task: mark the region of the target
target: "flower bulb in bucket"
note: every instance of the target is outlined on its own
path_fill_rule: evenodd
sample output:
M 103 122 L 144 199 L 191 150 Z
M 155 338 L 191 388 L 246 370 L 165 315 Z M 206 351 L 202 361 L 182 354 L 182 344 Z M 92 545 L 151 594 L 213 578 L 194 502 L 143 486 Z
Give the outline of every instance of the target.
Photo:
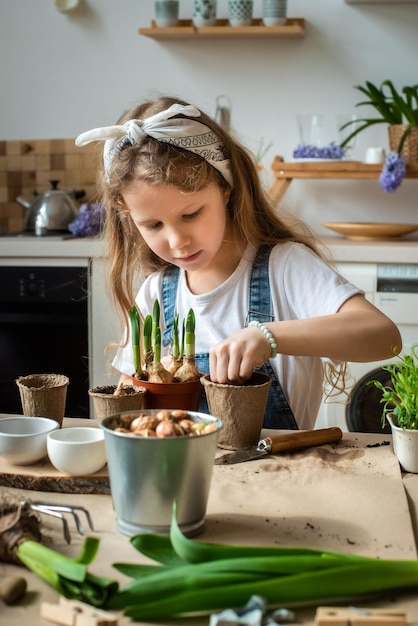
M 223 423 L 217 417 L 198 412 L 179 410 L 153 410 L 123 412 L 101 419 L 100 426 L 104 431 L 106 452 L 113 505 L 117 519 L 117 528 L 121 533 L 129 536 L 144 532 L 169 534 L 173 504 L 177 500 L 178 522 L 183 533 L 193 537 L 203 531 L 218 435 Z

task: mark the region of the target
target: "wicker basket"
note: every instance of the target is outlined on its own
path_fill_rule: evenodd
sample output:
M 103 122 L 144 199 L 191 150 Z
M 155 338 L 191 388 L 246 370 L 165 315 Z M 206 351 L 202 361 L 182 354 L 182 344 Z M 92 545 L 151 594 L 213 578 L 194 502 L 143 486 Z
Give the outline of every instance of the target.
M 418 162 L 418 126 L 412 128 L 404 143 L 401 154 L 405 159 L 407 163 L 411 163 Z M 397 152 L 401 138 L 407 127 L 406 125 L 389 125 L 388 129 L 390 150 Z

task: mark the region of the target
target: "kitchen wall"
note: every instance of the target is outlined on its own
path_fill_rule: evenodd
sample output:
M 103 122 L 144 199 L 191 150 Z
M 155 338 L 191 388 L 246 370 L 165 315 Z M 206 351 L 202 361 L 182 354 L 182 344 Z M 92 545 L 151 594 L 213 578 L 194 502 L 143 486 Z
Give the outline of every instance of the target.
M 18 0 L 11 2 L 0 3 L 0 78 L 2 101 L 0 112 L 0 142 L 58 139 L 72 139 L 81 132 L 95 126 L 113 123 L 125 107 L 160 92 L 177 95 L 214 114 L 218 95 L 226 95 L 231 102 L 232 126 L 239 138 L 256 152 L 261 145 L 272 144 L 263 159 L 265 184 L 271 184 L 270 165 L 275 154 L 289 160 L 298 141 L 296 113 L 322 113 L 326 117 L 328 139 L 337 139 L 335 115 L 355 111 L 354 106 L 362 97 L 352 86 L 368 80 L 378 83 L 389 77 L 399 87 L 417 83 L 416 62 L 418 55 L 418 4 L 399 2 L 347 4 L 342 0 L 288 0 L 288 16 L 306 19 L 306 36 L 301 39 L 230 39 L 158 41 L 139 35 L 138 28 L 149 26 L 154 12 L 152 0 L 82 0 L 82 9 L 74 15 L 64 15 L 55 10 L 54 0 Z M 283 201 L 286 209 L 304 218 L 319 234 L 329 234 L 320 224 L 325 221 L 389 221 L 418 223 L 417 206 L 418 183 L 407 179 L 396 192 L 387 195 L 379 189 L 377 181 L 294 181 Z M 361 133 L 353 157 L 361 161 L 368 146 L 382 145 L 387 148 L 386 128 L 382 125 Z M 180 0 L 180 18 L 191 17 L 192 0 Z M 227 17 L 227 0 L 218 0 L 218 17 Z M 261 0 L 254 0 L 254 17 L 261 16 Z M 4 185 L 4 160 L 0 170 L 0 188 Z

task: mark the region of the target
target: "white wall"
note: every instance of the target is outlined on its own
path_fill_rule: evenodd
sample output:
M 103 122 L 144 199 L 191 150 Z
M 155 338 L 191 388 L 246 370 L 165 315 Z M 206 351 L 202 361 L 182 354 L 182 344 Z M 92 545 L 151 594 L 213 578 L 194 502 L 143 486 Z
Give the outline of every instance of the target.
M 330 140 L 335 133 L 335 114 L 352 111 L 362 95 L 352 87 L 367 80 L 377 83 L 389 78 L 399 87 L 417 83 L 418 33 L 418 4 L 403 4 L 396 0 L 388 4 L 347 4 L 342 0 L 288 0 L 288 16 L 307 19 L 305 39 L 181 40 L 160 42 L 138 35 L 138 27 L 149 26 L 153 13 L 153 0 L 83 0 L 83 11 L 73 16 L 62 15 L 55 8 L 53 0 L 0 0 L 0 82 L 2 98 L 0 112 L 0 140 L 72 137 L 91 127 L 114 122 L 124 108 L 157 92 L 179 96 L 215 114 L 217 95 L 224 94 L 231 100 L 233 128 L 243 142 L 256 152 L 261 138 L 274 143 L 263 161 L 268 171 L 274 155 L 279 154 L 289 160 L 298 141 L 296 114 L 310 112 L 326 114 Z M 376 181 L 352 182 L 294 182 L 285 198 L 286 207 L 306 219 L 320 234 L 329 234 L 319 224 L 324 221 L 383 221 L 416 222 L 418 183 L 407 180 L 394 194 L 386 194 L 380 190 Z M 354 157 L 361 160 L 368 145 L 387 145 L 386 128 L 382 125 L 364 132 L 358 139 Z M 190 18 L 193 0 L 180 0 L 180 17 Z M 227 0 L 218 0 L 218 17 L 227 17 Z M 254 16 L 261 16 L 261 0 L 254 0 Z

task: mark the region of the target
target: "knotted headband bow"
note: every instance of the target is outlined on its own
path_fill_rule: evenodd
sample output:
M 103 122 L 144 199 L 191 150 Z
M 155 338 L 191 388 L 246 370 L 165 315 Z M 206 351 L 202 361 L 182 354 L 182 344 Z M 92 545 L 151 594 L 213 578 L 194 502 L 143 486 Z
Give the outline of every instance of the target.
M 95 141 L 105 141 L 103 158 L 105 171 L 109 171 L 113 158 L 128 144 L 134 145 L 142 142 L 146 135 L 157 140 L 189 151 L 201 156 L 213 167 L 219 171 L 230 186 L 234 186 L 230 166 L 230 162 L 225 153 L 225 147 L 216 133 L 204 124 L 193 119 L 185 118 L 170 119 L 179 114 L 195 118 L 201 115 L 200 111 L 192 105 L 186 105 L 174 104 L 166 110 L 144 119 L 132 119 L 121 125 L 97 128 L 83 133 L 76 138 L 76 146 L 82 146 Z

